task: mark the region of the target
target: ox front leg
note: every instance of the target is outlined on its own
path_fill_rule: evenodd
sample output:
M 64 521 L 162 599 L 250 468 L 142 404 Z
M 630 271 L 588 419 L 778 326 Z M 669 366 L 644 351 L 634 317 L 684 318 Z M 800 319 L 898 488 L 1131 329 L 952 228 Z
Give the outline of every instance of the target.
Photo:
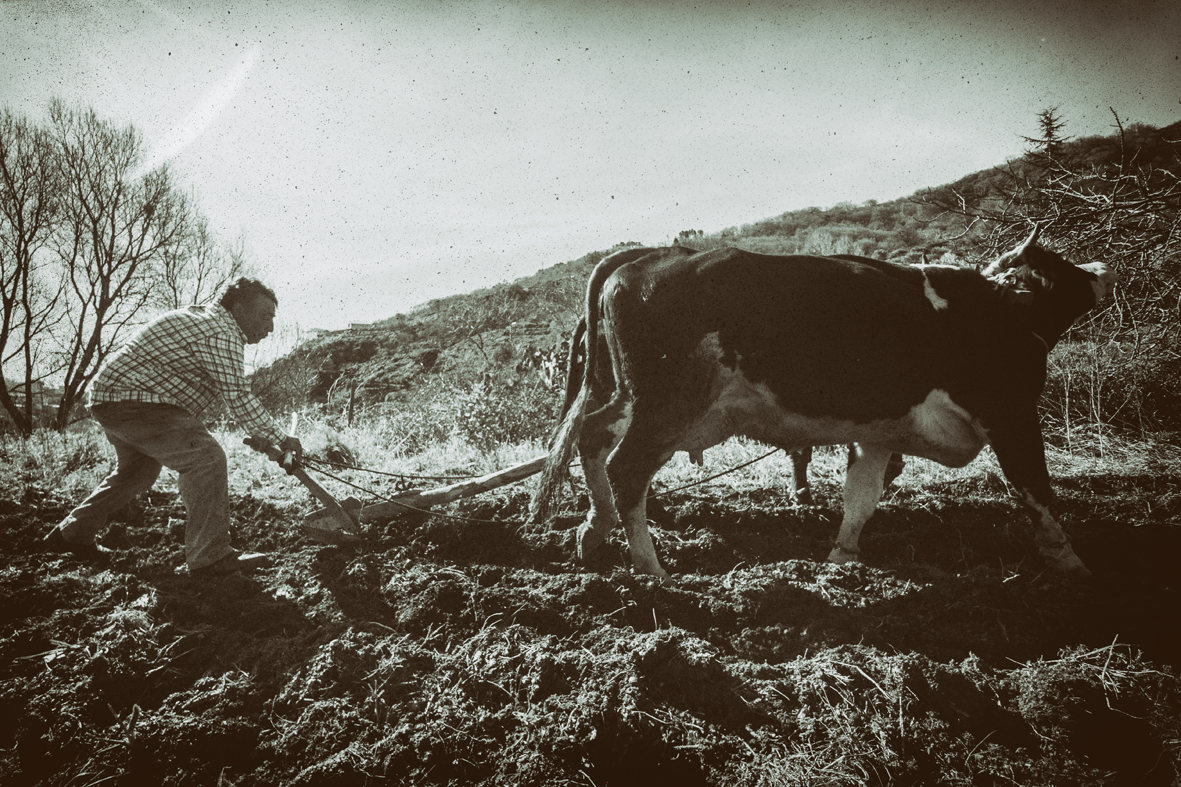
M 791 488 L 791 496 L 798 505 L 811 505 L 812 499 L 808 477 L 808 468 L 812 458 L 813 450 L 811 446 L 801 449 L 788 452 L 792 465 Z
M 829 562 L 841 564 L 856 561 L 859 553 L 858 544 L 861 530 L 878 505 L 884 486 L 884 475 L 892 453 L 888 448 L 858 444 L 850 447 L 850 459 L 844 488 L 843 517 L 836 543 L 828 558 Z
M 1015 496 L 1031 517 L 1035 530 L 1035 543 L 1051 569 L 1056 571 L 1089 577 L 1089 571 L 1073 551 L 1069 539 L 1051 512 L 1054 498 L 1045 459 L 1044 444 L 1035 413 L 1018 423 L 990 431 L 990 442 L 1005 475 L 1013 487 Z
M 590 501 L 590 508 L 586 520 L 579 528 L 577 535 L 577 555 L 579 560 L 585 560 L 603 544 L 611 530 L 619 524 L 619 519 L 606 469 L 606 461 L 616 447 L 630 420 L 630 404 L 622 401 L 613 401 L 587 416 L 579 438 L 579 454 Z

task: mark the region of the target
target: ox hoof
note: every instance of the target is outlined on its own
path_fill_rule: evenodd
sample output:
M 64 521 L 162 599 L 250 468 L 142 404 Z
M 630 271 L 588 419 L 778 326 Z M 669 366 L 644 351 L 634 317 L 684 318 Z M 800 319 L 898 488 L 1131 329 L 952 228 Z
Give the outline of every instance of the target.
M 793 502 L 799 506 L 811 506 L 813 503 L 813 499 L 810 490 L 806 489 L 794 491 L 791 496 Z
M 632 556 L 632 573 L 640 577 L 650 577 L 663 583 L 672 580 L 672 574 L 665 571 L 659 560 L 653 555 L 649 558 L 635 559 L 634 553 Z
M 662 583 L 670 583 L 672 579 L 671 575 L 658 564 L 654 566 L 633 566 L 633 573 L 639 576 L 643 576 L 650 577 Z
M 855 563 L 859 562 L 858 552 L 850 552 L 838 546 L 832 550 L 827 558 L 827 562 L 839 565 L 849 563 Z
M 1074 578 L 1084 579 L 1092 577 L 1091 572 L 1069 547 L 1065 550 L 1051 555 L 1046 555 L 1047 561 L 1051 570 L 1063 576 Z
M 576 545 L 577 558 L 581 561 L 587 560 L 603 545 L 605 538 L 603 533 L 588 522 L 584 522 L 579 527 L 577 532 Z

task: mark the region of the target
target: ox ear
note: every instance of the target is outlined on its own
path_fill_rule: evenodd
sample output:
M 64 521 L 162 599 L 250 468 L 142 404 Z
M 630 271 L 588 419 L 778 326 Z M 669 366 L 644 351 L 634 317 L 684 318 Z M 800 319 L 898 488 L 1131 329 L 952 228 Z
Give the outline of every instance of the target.
M 1013 249 L 1003 254 L 987 267 L 984 272 L 985 276 L 993 276 L 1005 270 L 1018 267 L 1025 262 L 1024 257 L 1029 250 L 1035 247 L 1040 234 L 1040 225 L 1035 223 L 1033 230 L 1026 240 Z

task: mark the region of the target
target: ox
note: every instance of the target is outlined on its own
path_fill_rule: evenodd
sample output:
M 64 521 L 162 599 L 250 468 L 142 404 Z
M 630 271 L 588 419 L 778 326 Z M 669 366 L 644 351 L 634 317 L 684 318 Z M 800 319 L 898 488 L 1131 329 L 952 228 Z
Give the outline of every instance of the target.
M 728 248 L 699 253 L 683 247 L 621 250 L 598 263 L 587 284 L 583 378 L 558 429 L 531 507 L 535 521 L 549 518 L 576 442 L 592 504 L 577 537 L 578 557 L 586 557 L 622 519 L 635 572 L 667 577 L 655 553 L 644 513 L 651 478 L 680 449 L 694 456 L 736 434 L 792 451 L 819 445 L 856 443 L 844 488 L 842 525 L 828 560 L 841 563 L 857 559 L 859 532 L 878 505 L 892 452 L 924 457 L 951 467 L 965 466 L 990 444 L 1016 496 L 1033 518 L 1037 548 L 1054 570 L 1087 572 L 1050 510 L 1053 499 L 1036 405 L 1043 386 L 1048 352 L 1076 319 L 1099 304 L 1115 283 L 1115 275 L 1102 263 L 1076 266 L 1037 244 L 1037 228 L 1028 239 L 981 271 L 950 267 L 914 267 L 857 257 L 769 256 Z

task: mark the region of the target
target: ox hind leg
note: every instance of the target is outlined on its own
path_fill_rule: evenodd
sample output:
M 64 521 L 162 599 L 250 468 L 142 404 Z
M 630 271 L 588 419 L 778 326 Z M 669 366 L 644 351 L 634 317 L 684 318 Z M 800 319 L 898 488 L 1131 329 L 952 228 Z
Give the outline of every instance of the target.
M 905 467 L 905 461 L 901 453 L 893 452 L 890 456 L 884 471 L 883 491 L 891 485 L 901 474 Z M 857 443 L 847 445 L 848 455 L 847 468 L 852 466 L 860 457 L 860 449 Z
M 590 501 L 590 508 L 586 520 L 579 528 L 577 535 L 577 557 L 584 561 L 601 545 L 614 527 L 619 524 L 619 517 L 606 469 L 607 460 L 625 432 L 631 419 L 631 402 L 616 395 L 604 406 L 586 416 L 579 438 L 579 454 Z
M 659 564 L 648 527 L 646 515 L 648 493 L 652 479 L 658 470 L 669 461 L 675 451 L 661 448 L 661 441 L 655 430 L 647 428 L 646 419 L 633 415 L 617 446 L 608 459 L 606 469 L 618 514 L 625 528 L 633 569 L 637 573 L 653 575 L 661 579 L 667 579 L 669 575 Z
M 885 470 L 883 488 L 889 488 L 892 483 L 901 475 L 905 468 L 905 459 L 901 453 L 893 452 L 890 457 Z M 855 446 L 850 446 L 850 455 L 852 461 L 852 456 Z
M 876 509 L 882 494 L 887 466 L 892 456 L 890 449 L 876 446 L 858 444 L 850 447 L 850 459 L 844 488 L 843 517 L 835 546 L 828 556 L 828 561 L 840 564 L 856 561 L 859 553 L 859 538 L 864 525 Z
M 808 468 L 813 456 L 813 447 L 808 447 L 788 452 L 792 464 L 791 481 L 791 496 L 798 505 L 812 505 L 812 498 L 808 476 Z M 904 471 L 905 461 L 902 455 L 896 452 L 891 454 L 884 472 L 883 490 L 891 485 Z M 860 455 L 856 444 L 849 444 L 848 449 L 848 458 L 847 467 L 851 467 Z

